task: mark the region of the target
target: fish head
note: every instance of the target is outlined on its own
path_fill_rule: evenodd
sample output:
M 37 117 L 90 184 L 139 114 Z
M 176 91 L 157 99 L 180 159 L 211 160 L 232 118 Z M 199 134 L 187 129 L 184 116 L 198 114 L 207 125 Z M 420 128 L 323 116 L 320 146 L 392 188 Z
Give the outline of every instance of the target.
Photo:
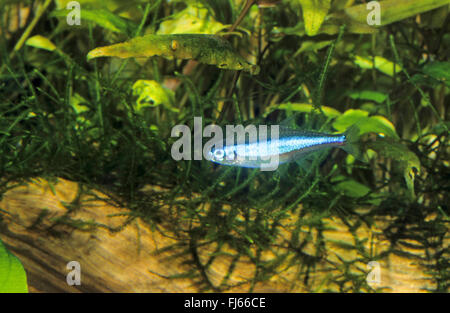
M 214 147 L 210 150 L 208 154 L 208 158 L 212 161 L 223 165 L 237 165 L 240 161 L 238 157 L 237 150 L 235 146 L 227 146 L 223 147 Z

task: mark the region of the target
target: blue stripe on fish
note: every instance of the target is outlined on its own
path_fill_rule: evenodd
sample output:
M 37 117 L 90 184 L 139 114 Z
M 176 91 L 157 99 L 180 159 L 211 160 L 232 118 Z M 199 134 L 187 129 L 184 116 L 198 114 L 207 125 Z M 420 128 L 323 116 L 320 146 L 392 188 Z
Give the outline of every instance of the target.
M 208 156 L 210 160 L 219 164 L 254 168 L 259 167 L 269 159 L 275 157 L 278 159 L 278 163 L 285 163 L 296 159 L 309 152 L 322 149 L 329 147 L 344 147 L 348 142 L 347 134 L 338 134 L 338 135 L 319 133 L 297 131 L 284 128 L 280 130 L 280 134 L 278 139 L 269 139 L 266 141 L 258 141 L 241 144 L 226 145 L 220 143 L 212 148 Z

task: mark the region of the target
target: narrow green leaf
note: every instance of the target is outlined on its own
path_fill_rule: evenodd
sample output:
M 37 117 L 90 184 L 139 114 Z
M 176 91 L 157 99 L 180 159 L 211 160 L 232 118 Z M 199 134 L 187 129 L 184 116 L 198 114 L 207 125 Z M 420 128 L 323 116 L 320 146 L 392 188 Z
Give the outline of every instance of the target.
M 382 103 L 386 100 L 388 96 L 384 93 L 368 90 L 363 90 L 361 91 L 355 91 L 350 93 L 350 98 L 357 100 L 364 100 L 373 101 L 378 103 Z
M 314 106 L 312 104 L 304 103 L 292 103 L 288 102 L 290 103 L 284 103 L 271 106 L 267 107 L 265 112 L 264 115 L 266 116 L 275 110 L 290 110 L 295 112 L 308 113 L 312 112 L 314 110 Z M 321 106 L 321 108 L 324 113 L 327 117 L 333 118 L 339 116 L 341 113 L 337 110 L 333 108 L 325 106 Z
M 134 38 L 126 42 L 104 47 L 100 47 L 90 51 L 87 56 L 88 60 L 99 57 L 110 56 L 123 58 L 140 57 L 149 57 L 157 55 L 170 59 L 176 58 L 181 59 L 194 59 L 202 63 L 211 64 L 223 69 L 238 70 L 244 70 L 249 72 L 254 75 L 259 74 L 259 67 L 251 64 L 234 51 L 229 42 L 220 36 L 203 34 L 182 34 L 160 35 L 152 34 Z
M 294 54 L 296 55 L 300 54 L 306 51 L 316 51 L 328 46 L 334 42 L 332 40 L 328 40 L 326 41 L 318 41 L 320 42 L 312 41 L 306 41 L 302 42 L 300 49 Z
M 128 34 L 130 35 L 134 33 L 137 28 L 137 25 L 131 21 L 116 15 L 108 10 L 102 9 L 89 9 L 83 8 L 80 10 L 81 16 L 80 15 L 81 20 L 93 22 L 102 27 L 111 31 L 116 32 Z M 64 10 L 54 10 L 49 16 L 66 18 L 70 11 L 71 10 L 62 9 Z
M 47 38 L 43 36 L 39 35 L 35 35 L 35 36 L 28 38 L 25 44 L 29 46 L 50 51 L 54 51 L 56 48 L 56 46 Z
M 28 292 L 26 273 L 19 259 L 9 252 L 4 245 L 0 239 L 0 293 L 24 293 Z
M 375 56 L 374 59 L 366 57 L 359 56 L 355 56 L 354 60 L 355 64 L 364 69 L 370 69 L 374 68 L 378 70 L 383 73 L 392 77 L 394 73 L 398 73 L 401 71 L 401 67 L 399 64 L 395 64 L 392 62 L 384 58 L 379 56 Z

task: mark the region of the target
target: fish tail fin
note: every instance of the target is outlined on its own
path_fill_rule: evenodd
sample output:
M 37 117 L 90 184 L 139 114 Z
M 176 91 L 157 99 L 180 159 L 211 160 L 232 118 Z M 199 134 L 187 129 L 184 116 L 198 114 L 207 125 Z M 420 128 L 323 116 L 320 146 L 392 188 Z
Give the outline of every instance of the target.
M 345 145 L 342 146 L 342 149 L 353 156 L 356 159 L 364 162 L 366 161 L 364 157 L 364 155 L 361 149 L 361 146 L 359 141 L 360 131 L 359 126 L 355 125 L 350 126 L 344 134 L 345 138 Z

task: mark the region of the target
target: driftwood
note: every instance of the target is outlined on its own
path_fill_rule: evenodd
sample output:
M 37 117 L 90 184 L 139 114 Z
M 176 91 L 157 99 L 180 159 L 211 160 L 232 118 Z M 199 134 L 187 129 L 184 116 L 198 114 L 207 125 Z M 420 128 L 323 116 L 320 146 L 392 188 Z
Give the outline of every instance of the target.
M 6 245 L 22 262 L 27 273 L 30 292 L 197 292 L 201 290 L 195 279 L 183 276 L 192 266 L 188 261 L 189 256 L 177 253 L 176 249 L 164 249 L 180 244 L 177 240 L 166 235 L 163 229 L 153 230 L 138 218 L 128 223 L 129 218 L 128 211 L 102 200 L 102 193 L 95 192 L 99 198 L 87 200 L 87 196 L 79 196 L 80 184 L 62 179 L 53 185 L 43 179 L 37 179 L 30 183 L 12 188 L 6 192 L 0 202 L 2 221 L 0 225 L 0 238 Z M 343 268 L 332 268 L 339 258 L 353 260 L 358 256 L 355 250 L 342 248 L 342 242 L 355 245 L 355 237 L 341 221 L 328 219 L 327 224 L 331 230 L 325 232 L 327 251 L 326 262 L 319 264 L 311 274 L 312 287 L 306 288 L 302 281 L 296 280 L 297 268 L 280 265 L 278 273 L 268 281 L 255 284 L 253 292 L 295 292 L 337 290 L 335 286 L 327 283 L 326 275 L 339 273 Z M 406 254 L 417 255 L 417 259 L 391 253 L 379 262 L 380 282 L 369 283 L 373 288 L 384 287 L 383 292 L 419 292 L 437 288 L 427 272 L 426 264 L 416 261 L 427 252 L 420 249 L 410 249 Z M 229 292 L 247 292 L 251 286 L 248 281 L 256 270 L 249 260 L 239 258 L 228 281 L 232 287 L 225 290 Z M 228 254 L 216 258 L 204 273 L 213 286 L 219 286 L 234 258 Z M 378 253 L 389 246 L 379 229 L 361 226 L 357 230 L 359 238 L 372 238 L 362 243 L 369 249 L 370 244 Z M 69 271 L 66 267 L 70 261 L 78 261 L 81 267 L 81 285 L 69 286 L 66 280 Z M 198 262 L 204 262 L 214 249 L 214 244 L 198 248 Z M 366 263 L 356 262 L 350 270 L 361 269 L 369 271 Z M 72 211 L 70 204 L 75 202 L 82 204 Z M 271 259 L 271 252 L 267 252 L 266 258 Z M 285 236 L 290 236 L 288 227 Z M 378 221 L 377 225 L 389 221 Z M 313 248 L 305 246 L 304 251 Z

